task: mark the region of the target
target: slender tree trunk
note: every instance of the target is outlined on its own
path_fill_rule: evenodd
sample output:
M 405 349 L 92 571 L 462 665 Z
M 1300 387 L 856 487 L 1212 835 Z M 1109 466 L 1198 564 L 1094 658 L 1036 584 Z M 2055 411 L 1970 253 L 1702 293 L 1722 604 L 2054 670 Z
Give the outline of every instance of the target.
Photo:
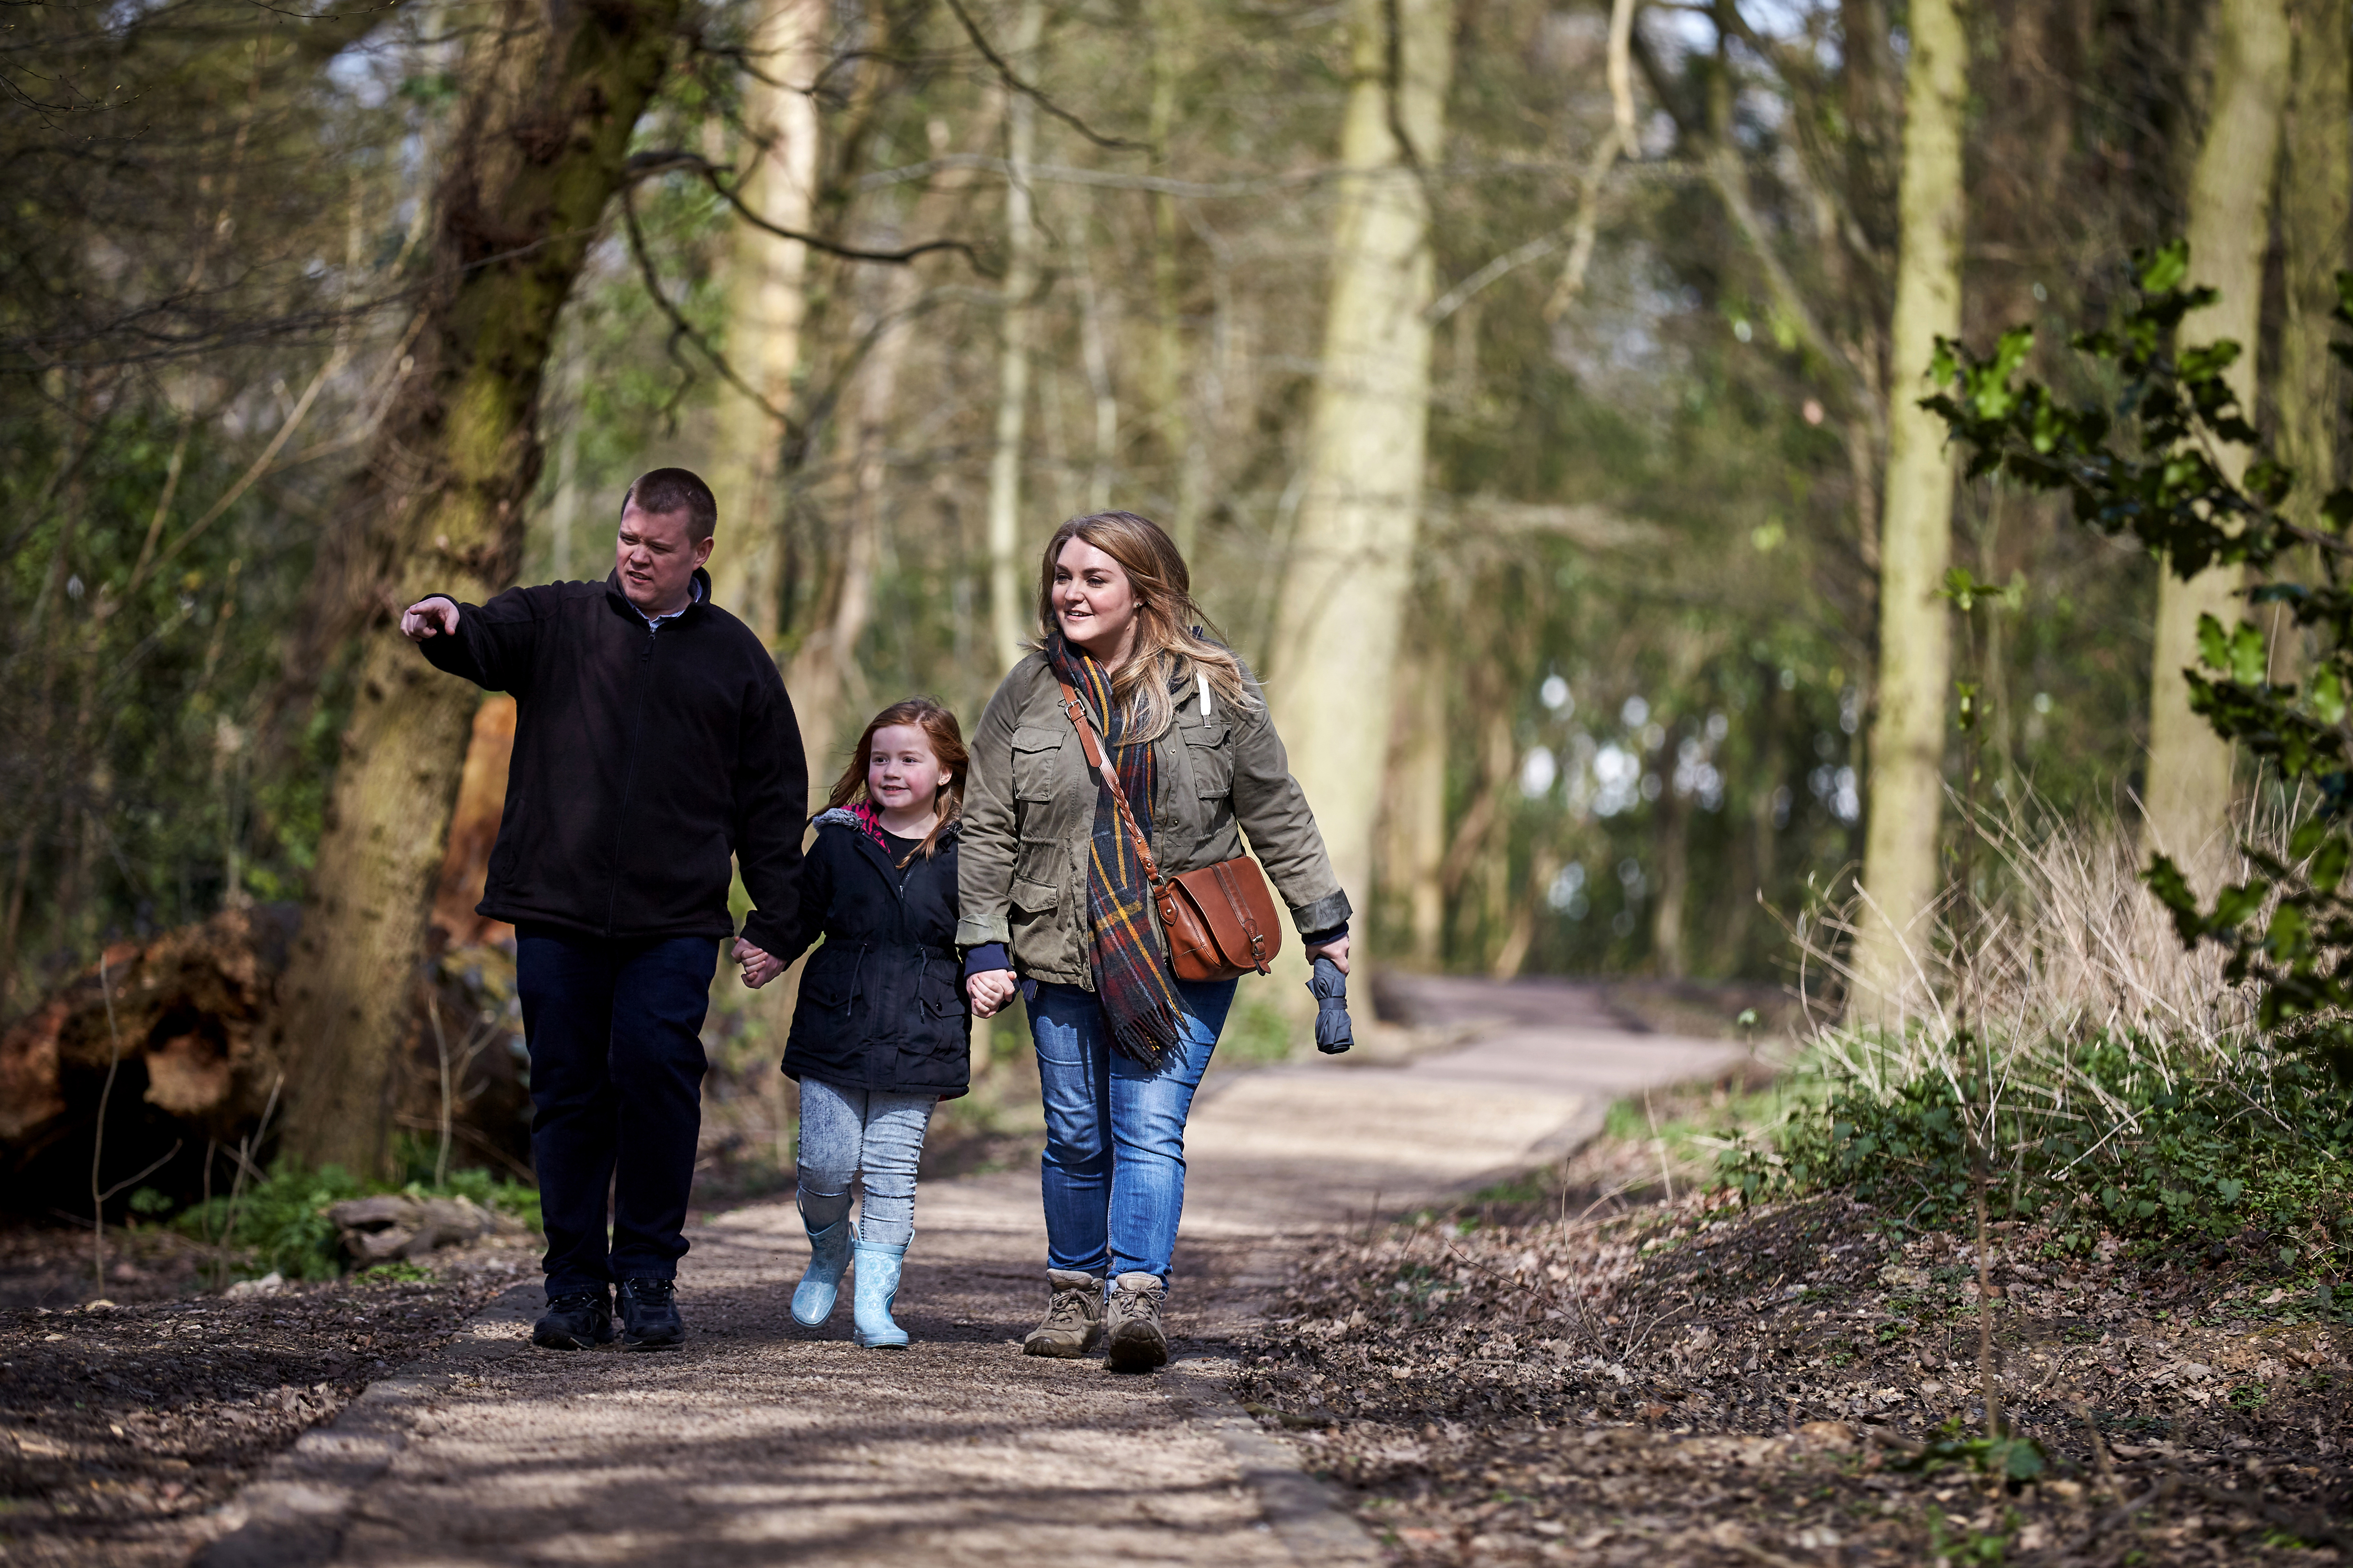
M 1391 669 L 1401 628 L 1424 479 L 1434 272 L 1425 177 L 1440 158 L 1451 65 L 1451 0 L 1352 0 L 1353 80 L 1343 133 L 1333 261 L 1322 360 L 1303 457 L 1305 471 L 1292 558 L 1278 605 L 1271 660 L 1275 714 L 1343 887 L 1358 900 L 1369 896 L 1375 826 L 1391 714 Z
M 992 632 L 999 669 L 1009 670 L 1033 630 L 1019 556 L 1022 458 L 1030 374 L 1031 303 L 1038 288 L 1038 244 L 1030 170 L 1035 155 L 1037 104 L 1029 97 L 1006 92 L 1007 156 L 1009 168 L 1006 205 L 1008 240 L 998 397 L 987 500 L 987 536 L 990 571 Z M 1043 25 L 1042 0 L 1022 0 L 1015 23 L 1012 58 L 1026 70 L 1035 57 Z
M 2221 290 L 2219 302 L 2184 321 L 2185 341 L 2234 340 L 2244 351 L 2226 378 L 2250 418 L 2255 411 L 2262 287 L 2290 50 L 2284 0 L 2221 0 L 2210 121 L 2191 174 L 2189 227 L 2192 279 Z M 2243 614 L 2241 569 L 2217 566 L 2184 584 L 2168 572 L 2160 574 L 2154 640 L 2144 848 L 2174 856 L 2203 890 L 2214 881 L 2222 864 L 2232 783 L 2232 748 L 2191 710 L 2182 671 L 2198 664 L 2197 625 L 2203 614 L 2232 626 Z M 2223 447 L 2218 455 L 2226 473 L 2235 479 L 2244 462 L 2237 449 Z
M 1448 748 L 1446 661 L 1435 649 L 1429 657 L 1414 661 L 1406 687 L 1398 692 L 1384 807 L 1386 832 L 1379 878 L 1385 894 L 1406 906 L 1411 960 L 1416 967 L 1434 970 L 1441 960 L 1445 904 L 1441 879 L 1446 852 L 1445 793 Z
M 1657 890 L 1651 910 L 1651 940 L 1654 972 L 1662 978 L 1682 979 L 1687 974 L 1689 967 L 1685 931 L 1685 909 L 1689 882 L 1689 835 L 1690 804 L 1677 795 L 1670 777 L 1659 796 L 1654 840 L 1658 858 Z M 1662 762 L 1662 771 L 1672 773 L 1672 763 Z
M 2293 48 L 2280 223 L 2284 252 L 2285 320 L 2283 326 L 2277 392 L 2282 456 L 2301 476 L 2295 502 L 2307 526 L 2317 522 L 2317 501 L 2337 483 L 2339 461 L 2337 438 L 2344 378 L 2328 349 L 2335 331 L 2328 317 L 2337 300 L 2335 274 L 2348 265 L 2348 227 L 2353 227 L 2353 0 L 2292 0 Z
M 631 129 L 657 87 L 675 43 L 680 0 L 640 0 L 553 12 L 523 0 L 505 0 L 468 48 L 471 83 L 436 201 L 435 260 L 411 374 L 343 508 L 364 531 L 366 625 L 356 688 L 300 934 L 281 984 L 280 1037 L 290 1060 L 286 1140 L 300 1159 L 375 1173 L 386 1169 L 393 1065 L 409 1027 L 426 922 L 479 692 L 430 668 L 396 629 L 396 609 L 428 590 L 480 600 L 509 583 L 520 558 L 525 505 L 542 465 L 536 426 L 542 382 L 558 321 L 611 196 L 623 182 Z
M 818 789 L 829 784 L 834 763 L 844 760 L 843 744 L 861 716 L 849 710 L 850 703 L 866 694 L 856 663 L 857 648 L 870 620 L 884 520 L 888 436 L 897 379 L 911 332 L 904 317 L 917 289 L 917 278 L 902 268 L 879 282 L 877 307 L 885 321 L 858 374 L 856 422 L 851 436 L 856 491 L 848 537 L 842 542 L 843 565 L 831 621 L 803 641 L 786 677 Z
M 1958 335 L 1964 203 L 1961 146 L 1967 83 L 1967 38 L 1952 0 L 1914 0 L 1906 74 L 1896 296 L 1891 334 L 1890 450 L 1880 531 L 1879 653 L 1862 886 L 1867 895 L 1855 947 L 1857 1018 L 1890 1022 L 1900 1016 L 1912 970 L 1905 950 L 1926 937 L 1918 920 L 1936 900 L 1947 693 L 1950 672 L 1950 626 L 1941 591 L 1950 558 L 1954 463 L 1940 420 L 1919 406 L 1936 337 Z
M 727 547 L 714 552 L 713 599 L 743 618 L 766 644 L 778 637 L 779 572 L 783 547 L 779 473 L 786 431 L 775 414 L 790 407 L 807 304 L 807 247 L 740 222 L 733 235 L 727 347 L 733 369 L 760 395 L 757 402 L 729 384 L 719 387 L 715 426 L 717 445 L 709 470 Z M 826 8 L 822 0 L 764 0 L 748 42 L 755 72 L 746 78 L 744 117 L 747 136 L 742 192 L 749 209 L 778 226 L 806 232 L 810 228 L 818 167 L 819 121 L 813 85 L 819 75 Z

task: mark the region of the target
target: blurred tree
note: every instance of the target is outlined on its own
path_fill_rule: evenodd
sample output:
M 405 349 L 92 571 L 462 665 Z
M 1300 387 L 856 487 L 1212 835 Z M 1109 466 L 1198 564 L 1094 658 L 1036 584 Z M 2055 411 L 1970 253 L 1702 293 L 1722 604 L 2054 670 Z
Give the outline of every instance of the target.
M 1003 288 L 1002 336 L 987 507 L 990 622 L 998 672 L 1009 670 L 1035 633 L 1031 621 L 1034 606 L 1019 552 L 1024 440 L 1029 398 L 1033 298 L 1040 287 L 1032 167 L 1036 156 L 1037 105 L 1032 97 L 1008 87 L 1003 90 L 1006 172 L 1005 225 L 1008 264 Z M 1017 70 L 1033 70 L 1045 17 L 1041 0 L 1022 0 L 1016 14 L 1011 58 Z
M 2220 300 L 2184 323 L 2194 341 L 2232 340 L 2242 351 L 2225 379 L 2250 419 L 2256 414 L 2263 287 L 2292 48 L 2284 0 L 2218 0 L 2212 91 L 2208 122 L 2191 175 L 2188 205 L 2188 235 L 2193 279 L 2220 290 Z M 2232 745 L 2191 709 L 2183 672 L 2198 663 L 2198 624 L 2202 615 L 2234 623 L 2244 571 L 2234 565 L 2216 565 L 2187 581 L 2169 572 L 2161 578 L 2156 611 L 2144 832 L 2146 850 L 2166 852 L 2204 893 L 2230 851 L 2227 830 L 2232 787 Z M 2226 446 L 2216 454 L 2229 481 L 2235 485 L 2246 462 L 2245 449 Z
M 411 1019 L 425 921 L 479 693 L 427 668 L 396 628 L 399 607 L 429 591 L 480 602 L 511 583 L 522 554 L 524 505 L 541 469 L 538 399 L 557 323 L 608 201 L 628 178 L 628 141 L 675 48 L 678 0 L 651 0 L 551 15 L 521 0 L 499 0 L 480 12 L 465 47 L 465 101 L 434 198 L 431 268 L 415 326 L 416 370 L 406 381 L 343 503 L 364 538 L 346 587 L 348 614 L 363 626 L 357 698 L 347 725 L 300 935 L 281 987 L 280 1036 L 290 1061 L 286 1138 L 299 1158 L 375 1175 L 386 1172 L 391 1142 L 385 1112 L 396 1053 Z
M 1939 418 L 1918 405 L 1937 341 L 1960 331 L 1962 241 L 1965 210 L 1962 176 L 1968 49 L 1959 14 L 1949 0 L 1913 0 L 1909 18 L 1894 307 L 1890 333 L 1889 450 L 1879 543 L 1879 626 L 1875 712 L 1871 731 L 1867 827 L 1852 1004 L 1864 1017 L 1900 1018 L 1916 964 L 1907 950 L 1944 882 L 1938 855 L 1951 641 L 1944 580 L 1950 560 L 1955 462 Z
M 715 388 L 716 426 L 709 476 L 729 542 L 712 560 L 713 599 L 740 616 L 765 643 L 778 637 L 781 494 L 778 482 L 800 353 L 808 251 L 805 241 L 776 232 L 810 229 L 819 166 L 818 83 L 826 65 L 823 0 L 759 0 L 744 41 L 742 127 L 734 188 L 747 207 L 772 226 L 733 225 L 728 260 L 727 353 L 740 381 Z
M 1357 0 L 1350 6 L 1350 87 L 1339 150 L 1342 169 L 1320 365 L 1302 454 L 1301 500 L 1270 653 L 1274 713 L 1290 749 L 1293 769 L 1313 803 L 1341 884 L 1357 900 L 1370 900 L 1376 811 L 1388 748 L 1392 665 L 1398 655 L 1425 474 L 1434 267 L 1429 231 L 1430 189 L 1443 148 L 1446 99 L 1452 73 L 1451 0 Z
M 2346 0 L 2295 0 L 2290 11 L 2293 44 L 2283 162 L 2280 225 L 2284 282 L 2276 394 L 2280 427 L 2279 454 L 2303 479 L 2295 500 L 2295 521 L 2308 527 L 2317 523 L 2317 500 L 2337 483 L 2343 374 L 2328 349 L 2329 316 L 2337 302 L 2334 274 L 2353 260 L 2348 243 L 2353 239 L 2353 4 Z

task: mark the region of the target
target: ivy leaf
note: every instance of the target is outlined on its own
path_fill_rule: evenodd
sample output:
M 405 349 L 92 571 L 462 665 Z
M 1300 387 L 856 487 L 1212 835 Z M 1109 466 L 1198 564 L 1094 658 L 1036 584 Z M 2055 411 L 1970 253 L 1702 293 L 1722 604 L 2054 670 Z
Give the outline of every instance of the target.
M 2314 713 L 2323 723 L 2335 725 L 2344 718 L 2347 703 L 2342 677 L 2334 667 L 2323 668 L 2311 681 L 2309 700 Z
M 2201 614 L 2199 620 L 2198 639 L 2201 662 L 2209 668 L 2226 671 L 2231 666 L 2229 647 L 2221 624 L 2213 616 Z
M 2232 639 L 2230 668 L 2233 679 L 2244 686 L 2259 686 L 2265 682 L 2268 664 L 2267 654 L 2263 633 L 2252 624 L 2242 622 Z
M 2178 238 L 2140 254 L 2136 259 L 2139 267 L 2138 288 L 2150 294 L 2162 294 L 2178 287 L 2187 278 L 2190 249 L 2186 238 Z

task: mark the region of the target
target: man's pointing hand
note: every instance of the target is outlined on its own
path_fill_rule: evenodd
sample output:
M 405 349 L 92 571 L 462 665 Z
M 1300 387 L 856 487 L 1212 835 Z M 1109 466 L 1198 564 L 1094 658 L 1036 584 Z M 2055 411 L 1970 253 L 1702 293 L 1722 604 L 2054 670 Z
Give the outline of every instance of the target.
M 422 600 L 406 609 L 401 618 L 400 631 L 410 639 L 420 642 L 437 636 L 454 635 L 459 624 L 459 613 L 456 605 L 447 598 L 437 596 Z

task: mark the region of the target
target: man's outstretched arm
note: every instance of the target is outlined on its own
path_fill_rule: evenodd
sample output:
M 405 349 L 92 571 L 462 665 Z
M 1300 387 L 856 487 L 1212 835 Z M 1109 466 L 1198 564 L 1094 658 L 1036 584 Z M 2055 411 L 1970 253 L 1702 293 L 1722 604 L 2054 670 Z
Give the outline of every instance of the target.
M 517 692 L 528 678 L 533 649 L 542 613 L 553 607 L 541 602 L 547 590 L 516 588 L 499 595 L 484 605 L 464 605 L 445 595 L 430 595 L 405 609 L 398 623 L 402 634 L 418 644 L 426 658 L 437 668 L 492 690 Z

